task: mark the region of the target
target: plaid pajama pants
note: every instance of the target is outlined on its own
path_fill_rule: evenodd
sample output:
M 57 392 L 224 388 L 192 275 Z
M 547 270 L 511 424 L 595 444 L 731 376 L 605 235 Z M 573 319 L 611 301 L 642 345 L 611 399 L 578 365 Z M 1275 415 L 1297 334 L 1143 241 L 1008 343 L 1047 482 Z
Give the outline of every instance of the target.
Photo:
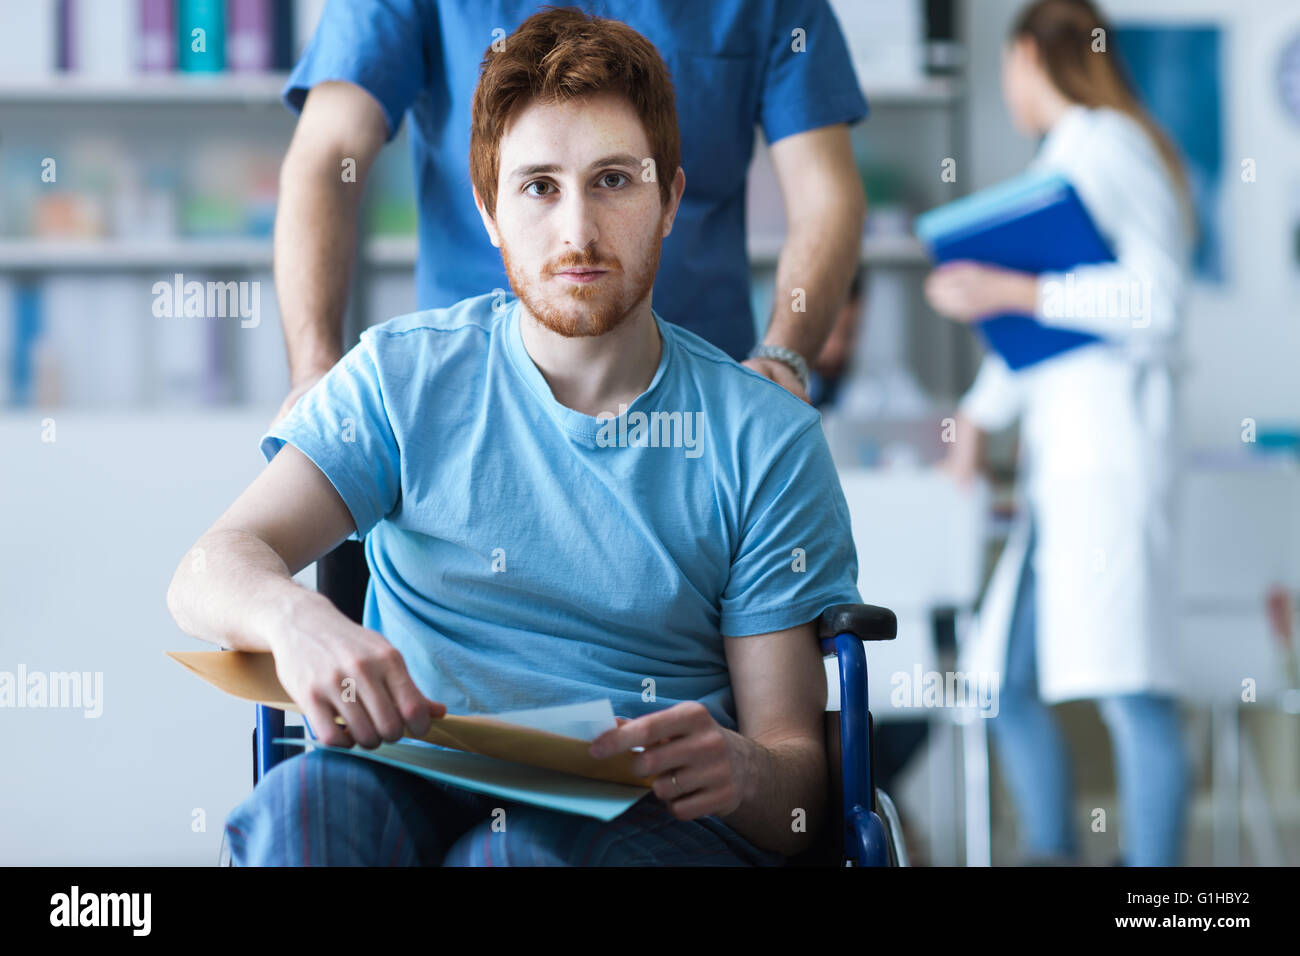
M 783 866 L 785 857 L 753 846 L 715 816 L 680 821 L 651 793 L 611 822 L 540 808 L 445 785 L 390 766 L 337 753 L 315 750 L 293 756 L 277 765 L 231 813 L 226 822 L 226 837 L 234 866 L 362 865 L 523 866 Z

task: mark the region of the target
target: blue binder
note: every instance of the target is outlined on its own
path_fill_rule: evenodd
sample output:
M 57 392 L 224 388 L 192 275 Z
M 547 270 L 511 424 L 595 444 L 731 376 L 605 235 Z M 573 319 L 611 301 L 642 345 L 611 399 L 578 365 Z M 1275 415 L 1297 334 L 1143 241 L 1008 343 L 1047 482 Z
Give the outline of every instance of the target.
M 1031 172 L 939 207 L 917 217 L 914 229 L 936 261 L 970 260 L 1027 272 L 1063 272 L 1080 265 L 1113 262 L 1115 258 L 1068 180 L 1057 172 Z M 983 318 L 973 323 L 988 345 L 1000 354 L 1011 369 L 1017 370 L 1078 347 L 1104 340 L 1089 332 L 1046 326 L 1026 314 L 1008 313 Z

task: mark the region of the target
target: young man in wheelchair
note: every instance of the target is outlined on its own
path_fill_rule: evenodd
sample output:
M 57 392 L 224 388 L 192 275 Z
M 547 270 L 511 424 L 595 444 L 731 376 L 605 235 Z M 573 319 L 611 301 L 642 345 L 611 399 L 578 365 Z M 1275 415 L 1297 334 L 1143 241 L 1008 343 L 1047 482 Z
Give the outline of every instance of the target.
M 471 167 L 475 199 L 491 241 L 501 249 L 514 297 L 499 291 L 378 324 L 260 442 L 268 467 L 198 541 L 204 569 L 183 558 L 167 595 L 172 614 L 187 633 L 233 648 L 273 652 L 279 677 L 324 744 L 370 747 L 423 731 L 444 712 L 490 712 L 610 697 L 621 723 L 592 744 L 595 757 L 643 746 L 633 770 L 654 778 L 653 792 L 612 823 L 511 804 L 505 829 L 490 825 L 499 799 L 446 787 L 378 763 L 315 750 L 281 762 L 229 816 L 227 836 L 235 864 L 651 864 L 776 865 L 804 850 L 826 822 L 825 675 L 813 625 L 824 607 L 860 601 L 847 507 L 814 408 L 650 309 L 659 255 L 684 192 L 673 89 L 663 60 L 643 36 L 616 22 L 557 10 L 535 15 L 485 58 L 473 108 Z M 363 540 L 371 573 L 362 628 L 291 577 L 348 537 Z

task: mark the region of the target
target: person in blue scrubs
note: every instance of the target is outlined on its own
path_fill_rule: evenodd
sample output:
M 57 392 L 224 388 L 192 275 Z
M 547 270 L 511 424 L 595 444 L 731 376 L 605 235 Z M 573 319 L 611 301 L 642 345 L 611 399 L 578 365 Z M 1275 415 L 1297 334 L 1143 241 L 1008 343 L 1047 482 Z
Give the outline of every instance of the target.
M 806 400 L 808 364 L 820 353 L 858 264 L 865 200 L 851 149 L 849 127 L 869 112 L 837 21 L 825 0 L 721 0 L 705 4 L 647 0 L 586 0 L 575 5 L 589 13 L 625 22 L 652 42 L 667 63 L 674 83 L 687 185 L 676 227 L 664 245 L 655 301 L 660 312 Z M 331 0 L 284 90 L 284 102 L 302 115 L 283 165 L 275 247 L 275 278 L 291 365 L 291 392 L 277 419 L 343 354 L 342 327 L 357 230 L 357 210 L 367 173 L 378 150 L 397 135 L 407 113 L 418 202 L 417 309 L 449 306 L 465 298 L 509 287 L 499 254 L 486 239 L 467 188 L 471 101 L 483 59 L 542 4 L 533 0 L 457 3 L 411 0 Z M 779 179 L 788 221 L 763 356 L 750 356 L 755 339 L 745 238 L 746 182 L 757 126 L 761 126 Z

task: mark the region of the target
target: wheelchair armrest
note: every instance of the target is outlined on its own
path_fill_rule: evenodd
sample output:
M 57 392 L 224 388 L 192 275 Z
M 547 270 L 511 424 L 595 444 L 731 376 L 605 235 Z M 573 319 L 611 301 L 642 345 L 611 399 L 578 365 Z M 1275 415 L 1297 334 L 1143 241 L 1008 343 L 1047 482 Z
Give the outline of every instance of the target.
M 850 633 L 864 641 L 894 640 L 897 635 L 897 621 L 893 612 L 886 608 L 864 604 L 842 604 L 829 607 L 821 614 L 818 624 L 818 638 L 823 641 L 831 639 L 842 633 Z
M 848 858 L 860 863 L 860 811 L 875 811 L 874 756 L 871 747 L 872 723 L 869 711 L 865 642 L 896 639 L 898 622 L 890 609 L 864 604 L 846 604 L 828 607 L 818 619 L 818 636 L 823 652 L 835 654 L 838 660 L 840 685 L 840 767 L 842 794 L 842 832 Z

